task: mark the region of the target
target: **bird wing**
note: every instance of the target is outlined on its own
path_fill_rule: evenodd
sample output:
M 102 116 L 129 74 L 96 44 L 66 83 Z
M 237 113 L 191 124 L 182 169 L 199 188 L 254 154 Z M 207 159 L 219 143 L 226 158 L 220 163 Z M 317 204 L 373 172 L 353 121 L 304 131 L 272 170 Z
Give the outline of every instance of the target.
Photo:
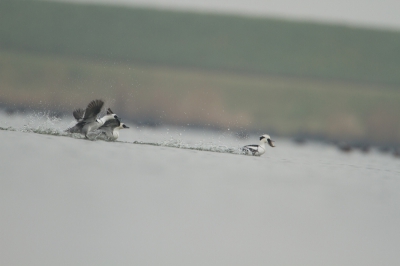
M 74 109 L 73 114 L 74 118 L 78 121 L 81 121 L 79 120 L 83 119 L 85 112 L 83 109 L 80 108 L 75 110 Z
M 258 150 L 259 145 L 247 145 L 242 148 L 246 148 L 252 150 Z
M 82 133 L 82 129 L 83 127 L 86 123 L 83 121 L 78 122 L 74 127 L 72 127 L 67 129 L 66 132 L 73 133 Z
M 109 119 L 111 120 L 107 120 L 99 129 L 110 128 L 114 129 L 116 127 L 120 126 L 120 121 L 117 119 Z
M 95 121 L 102 108 L 104 104 L 105 103 L 101 100 L 93 100 L 93 101 L 89 103 L 84 114 L 84 118 L 83 118 L 86 122 Z
M 114 113 L 109 107 L 107 110 L 107 115 L 111 114 L 115 114 Z
M 259 145 L 248 145 L 246 146 L 245 146 L 241 149 L 246 152 L 251 152 L 253 154 L 257 152 L 258 152 Z

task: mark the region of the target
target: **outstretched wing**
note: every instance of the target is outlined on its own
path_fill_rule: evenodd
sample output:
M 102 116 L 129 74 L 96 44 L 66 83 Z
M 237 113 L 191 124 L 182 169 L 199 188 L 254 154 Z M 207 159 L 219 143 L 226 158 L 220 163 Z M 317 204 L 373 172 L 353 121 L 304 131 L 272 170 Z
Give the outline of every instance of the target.
M 84 116 L 85 111 L 84 110 L 79 108 L 79 109 L 74 110 L 73 113 L 74 118 L 78 121 L 82 120 Z
M 100 112 L 104 104 L 105 103 L 101 100 L 93 100 L 93 101 L 89 103 L 84 114 L 84 120 L 87 121 L 92 121 L 96 120 L 97 116 Z

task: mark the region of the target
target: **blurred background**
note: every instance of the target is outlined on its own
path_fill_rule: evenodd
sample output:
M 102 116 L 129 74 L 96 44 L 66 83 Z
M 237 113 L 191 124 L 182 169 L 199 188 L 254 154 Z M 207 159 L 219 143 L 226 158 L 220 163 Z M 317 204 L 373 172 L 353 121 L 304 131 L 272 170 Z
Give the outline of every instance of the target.
M 132 0 L 40 1 L 0 0 L 0 107 L 7 112 L 45 110 L 72 117 L 72 109 L 85 107 L 90 100 L 101 98 L 121 117 L 137 125 L 148 126 L 171 125 L 231 130 L 242 136 L 255 132 L 288 137 L 319 138 L 344 141 L 372 142 L 378 144 L 400 144 L 400 5 L 398 1 L 340 1 L 330 2 L 310 1 L 244 1 Z

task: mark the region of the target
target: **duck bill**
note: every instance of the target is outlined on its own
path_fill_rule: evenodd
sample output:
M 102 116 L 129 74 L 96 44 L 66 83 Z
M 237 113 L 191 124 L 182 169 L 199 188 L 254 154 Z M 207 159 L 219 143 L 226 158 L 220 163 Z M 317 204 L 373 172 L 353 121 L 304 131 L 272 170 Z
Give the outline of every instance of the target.
M 271 147 L 275 147 L 274 142 L 273 140 L 269 139 L 268 138 L 268 143 Z

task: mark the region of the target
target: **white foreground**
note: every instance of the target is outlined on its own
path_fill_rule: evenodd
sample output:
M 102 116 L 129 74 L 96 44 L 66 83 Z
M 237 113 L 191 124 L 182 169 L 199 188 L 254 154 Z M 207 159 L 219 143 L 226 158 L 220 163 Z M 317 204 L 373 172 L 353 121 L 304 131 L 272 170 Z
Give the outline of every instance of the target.
M 286 141 L 276 141 L 277 148 L 270 149 L 261 157 L 255 157 L 136 144 L 95 141 L 12 131 L 0 131 L 1 144 L 0 157 L 1 166 L 0 183 L 0 265 L 248 265 L 400 265 L 400 160 L 374 152 L 366 155 L 360 153 L 342 154 L 334 149 L 311 144 L 300 148 Z

